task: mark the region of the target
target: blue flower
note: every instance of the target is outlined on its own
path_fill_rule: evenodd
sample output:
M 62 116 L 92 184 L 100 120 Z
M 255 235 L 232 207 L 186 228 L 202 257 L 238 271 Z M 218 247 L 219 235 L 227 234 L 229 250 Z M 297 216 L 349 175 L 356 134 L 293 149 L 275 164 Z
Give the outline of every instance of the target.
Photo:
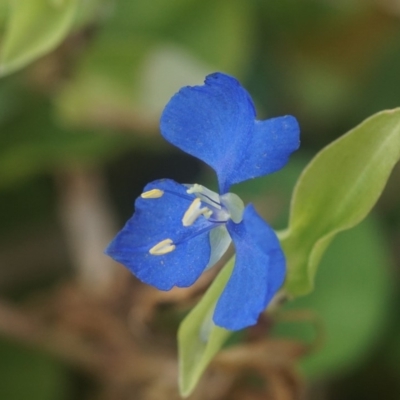
M 203 86 L 185 87 L 172 97 L 162 113 L 160 127 L 165 139 L 182 150 L 202 160 L 215 170 L 219 184 L 219 194 L 199 185 L 183 185 L 168 179 L 154 181 L 146 186 L 142 194 L 135 202 L 135 213 L 107 248 L 106 254 L 127 267 L 141 280 L 162 290 L 169 290 L 174 286 L 187 287 L 193 284 L 205 269 L 215 264 L 225 252 L 232 239 L 237 253 L 233 272 L 215 307 L 213 321 L 217 325 L 234 331 L 255 324 L 259 316 L 283 283 L 285 274 L 285 258 L 275 233 L 257 213 L 252 205 L 244 206 L 240 198 L 229 191 L 231 185 L 277 171 L 287 163 L 289 155 L 299 147 L 299 128 L 295 117 L 287 116 L 257 121 L 254 105 L 248 93 L 233 77 L 220 73 L 207 76 Z

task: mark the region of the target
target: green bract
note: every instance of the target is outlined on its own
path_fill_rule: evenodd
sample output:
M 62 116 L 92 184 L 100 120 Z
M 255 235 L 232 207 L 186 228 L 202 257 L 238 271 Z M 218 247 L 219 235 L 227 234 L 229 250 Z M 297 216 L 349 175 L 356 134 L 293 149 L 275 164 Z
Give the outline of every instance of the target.
M 178 333 L 180 370 L 179 383 L 181 394 L 186 397 L 192 392 L 201 376 L 212 359 L 217 353 L 230 335 L 231 331 L 219 327 L 213 324 L 211 319 L 217 300 L 221 294 L 232 272 L 234 264 L 234 257 L 224 267 L 201 300 L 181 324 Z

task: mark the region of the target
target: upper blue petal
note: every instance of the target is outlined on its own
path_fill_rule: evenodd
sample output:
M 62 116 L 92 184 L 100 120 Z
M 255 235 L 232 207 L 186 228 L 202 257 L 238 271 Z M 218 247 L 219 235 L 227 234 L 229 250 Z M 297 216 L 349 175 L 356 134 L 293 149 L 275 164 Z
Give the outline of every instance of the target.
M 255 121 L 252 131 L 247 134 L 252 136 L 246 144 L 244 139 L 241 141 L 243 146 L 247 145 L 245 150 L 241 151 L 239 145 L 238 152 L 240 161 L 235 170 L 231 171 L 227 177 L 227 181 L 230 185 L 275 172 L 282 168 L 287 163 L 292 152 L 298 149 L 300 143 L 299 136 L 300 132 L 298 122 L 293 116 L 288 115 L 261 121 Z
M 285 272 L 285 258 L 278 239 L 275 233 L 257 213 L 252 205 L 248 205 L 245 209 L 242 222 L 236 225 L 231 220 L 228 224 L 228 230 L 233 240 L 236 250 L 236 260 L 232 274 L 224 290 L 217 303 L 213 318 L 215 324 L 230 330 L 238 330 L 257 323 L 258 317 L 284 282 Z
M 217 172 L 221 194 L 227 192 L 232 184 L 273 172 L 281 168 L 287 162 L 288 156 L 299 147 L 299 129 L 296 118 L 289 116 L 263 121 L 256 121 L 254 105 L 248 93 L 235 78 L 221 73 L 215 73 L 206 77 L 204 86 L 185 87 L 173 96 L 165 108 L 161 117 L 160 126 L 162 135 L 171 143 L 188 153 L 202 160 L 211 166 Z
M 186 187 L 171 180 L 164 179 L 152 182 L 145 187 L 144 192 L 154 189 L 159 189 L 165 191 L 161 198 L 138 198 L 135 203 L 135 213 L 118 234 L 106 250 L 106 254 L 127 267 L 141 280 L 162 290 L 170 290 L 173 286 L 186 287 L 192 285 L 197 279 L 209 262 L 210 254 L 209 231 L 214 226 L 201 215 L 191 226 L 185 227 L 182 223 L 182 218 L 195 196 L 187 194 Z M 171 239 L 176 246 L 175 250 L 163 255 L 152 255 L 148 251 L 158 243 L 166 239 Z

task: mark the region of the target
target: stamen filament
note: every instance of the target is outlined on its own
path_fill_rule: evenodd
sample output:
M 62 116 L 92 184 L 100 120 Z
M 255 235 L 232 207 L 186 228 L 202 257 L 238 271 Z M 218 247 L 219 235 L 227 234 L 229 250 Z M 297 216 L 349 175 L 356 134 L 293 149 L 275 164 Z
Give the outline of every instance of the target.
M 187 191 L 188 194 L 194 194 L 198 197 L 204 202 L 209 204 L 214 207 L 218 209 L 221 209 L 221 205 L 219 201 L 219 195 L 203 186 L 198 184 L 193 184 L 195 185 L 190 186 L 188 190 Z
M 189 241 L 198 236 L 213 229 L 218 226 L 222 224 L 218 222 L 217 222 L 204 227 L 195 232 L 179 241 L 178 241 L 174 244 L 177 246 L 188 241 Z

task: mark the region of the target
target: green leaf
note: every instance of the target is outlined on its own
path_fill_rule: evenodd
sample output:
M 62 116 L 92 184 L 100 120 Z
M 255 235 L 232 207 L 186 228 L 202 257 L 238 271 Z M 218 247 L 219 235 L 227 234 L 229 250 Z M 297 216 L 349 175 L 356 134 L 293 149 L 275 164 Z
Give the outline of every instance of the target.
M 178 333 L 179 361 L 179 383 L 181 395 L 185 397 L 191 394 L 209 363 L 232 333 L 231 331 L 219 327 L 213 324 L 212 317 L 216 302 L 225 286 L 232 272 L 235 259 L 231 259 L 224 267 L 201 300 L 185 319 L 180 326 Z
M 3 76 L 23 67 L 39 57 L 54 49 L 64 38 L 67 34 L 73 22 L 78 2 L 77 0 L 9 0 L 10 13 L 6 31 L 3 40 L 0 61 L 0 74 Z
M 313 289 L 315 275 L 320 259 L 333 238 L 338 232 L 348 229 L 356 225 L 365 218 L 379 197 L 394 166 L 400 158 L 400 109 L 381 112 L 371 117 L 345 135 L 322 150 L 305 169 L 300 177 L 293 194 L 289 223 L 289 228 L 281 236 L 282 245 L 288 260 L 288 273 L 285 285 L 286 291 L 292 296 L 304 295 Z

